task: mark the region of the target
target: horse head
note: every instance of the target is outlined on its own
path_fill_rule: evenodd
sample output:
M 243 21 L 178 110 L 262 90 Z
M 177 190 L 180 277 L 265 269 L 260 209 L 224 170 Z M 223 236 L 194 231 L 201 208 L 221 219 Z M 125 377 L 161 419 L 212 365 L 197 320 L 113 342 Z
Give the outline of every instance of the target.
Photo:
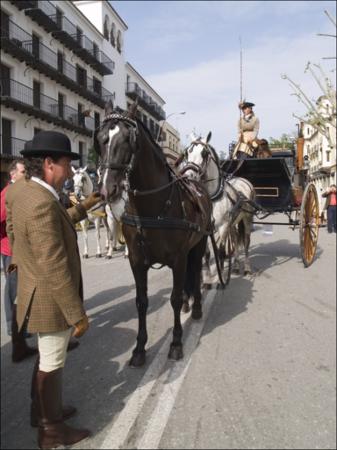
M 74 193 L 77 199 L 80 199 L 89 195 L 93 192 L 93 185 L 91 180 L 87 172 L 86 173 L 87 166 L 83 167 L 85 168 L 78 168 L 76 169 L 72 167 L 73 173 L 74 173 L 73 177 Z
M 200 180 L 206 173 L 210 162 L 214 157 L 211 147 L 209 144 L 211 137 L 212 133 L 210 131 L 205 140 L 201 137 L 195 138 L 185 150 L 185 162 L 184 166 L 181 171 L 185 175 L 190 178 Z
M 101 193 L 108 202 L 114 202 L 120 198 L 123 192 L 126 172 L 131 170 L 133 158 L 136 152 L 136 137 L 138 130 L 137 123 L 135 119 L 137 103 L 133 106 L 128 115 L 123 115 L 114 110 L 112 102 L 110 101 L 106 104 L 105 111 L 105 115 L 102 125 L 94 132 L 94 148 L 100 159 L 99 169 L 100 187 Z

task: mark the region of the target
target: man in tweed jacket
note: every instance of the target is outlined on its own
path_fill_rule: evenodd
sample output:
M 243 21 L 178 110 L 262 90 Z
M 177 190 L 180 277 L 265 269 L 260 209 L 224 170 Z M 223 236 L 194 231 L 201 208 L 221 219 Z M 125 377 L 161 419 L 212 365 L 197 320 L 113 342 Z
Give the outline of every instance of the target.
M 13 251 L 13 265 L 17 266 L 18 280 L 17 305 L 17 319 L 19 330 L 27 321 L 27 329 L 33 333 L 38 333 L 39 360 L 33 373 L 31 423 L 36 426 L 37 418 L 39 427 L 38 442 L 40 448 L 49 448 L 59 445 L 71 445 L 90 435 L 88 430 L 80 430 L 68 427 L 63 420 L 76 412 L 74 407 L 62 407 L 62 373 L 65 362 L 67 346 L 72 332 L 74 336 L 79 337 L 88 329 L 88 319 L 84 310 L 80 258 L 74 224 L 86 217 L 86 210 L 101 200 L 99 194 L 93 194 L 81 204 L 67 210 L 61 204 L 57 193 L 62 187 L 66 179 L 72 176 L 70 163 L 72 159 L 77 159 L 79 155 L 71 152 L 70 140 L 63 134 L 51 131 L 43 131 L 35 135 L 28 148 L 21 152 L 26 158 L 25 163 L 27 174 L 26 179 L 20 180 L 8 189 L 6 197 L 7 219 L 7 231 Z

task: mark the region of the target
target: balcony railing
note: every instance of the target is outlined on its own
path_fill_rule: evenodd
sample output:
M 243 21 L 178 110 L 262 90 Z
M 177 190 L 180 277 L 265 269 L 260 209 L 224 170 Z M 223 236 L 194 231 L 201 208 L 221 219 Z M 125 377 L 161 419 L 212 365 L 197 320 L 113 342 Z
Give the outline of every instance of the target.
M 67 105 L 60 105 L 57 100 L 38 92 L 23 84 L 11 79 L 1 79 L 1 102 L 5 105 L 42 119 L 70 129 L 91 136 L 91 133 L 94 129 L 94 119 L 90 117 L 85 117 L 75 109 Z
M 94 82 L 92 78 L 87 77 L 86 82 L 81 85 L 77 80 L 77 72 L 76 67 L 69 63 L 63 57 L 61 65 L 58 62 L 58 55 L 53 51 L 42 43 L 33 44 L 32 36 L 9 19 L 7 27 L 1 27 L 1 48 L 21 60 L 24 60 L 27 64 L 45 74 L 51 78 L 102 107 L 109 98 L 112 98 L 112 93 L 102 87 L 101 92 L 94 89 Z
M 27 9 L 28 8 L 32 8 L 36 7 L 36 1 L 34 0 L 28 1 L 30 0 L 11 0 L 11 3 L 16 6 L 19 10 Z
M 24 149 L 24 146 L 26 142 L 25 140 L 20 139 L 12 137 L 5 139 L 3 135 L 0 135 L 0 144 L 1 146 L 0 151 L 1 155 L 6 155 L 16 157 L 21 157 L 20 151 Z
M 158 120 L 165 120 L 165 113 L 163 109 L 153 101 L 151 97 L 143 90 L 140 87 L 137 83 L 133 82 L 128 82 L 126 89 L 126 93 L 130 98 L 134 99 L 138 98 L 140 105 L 156 118 Z

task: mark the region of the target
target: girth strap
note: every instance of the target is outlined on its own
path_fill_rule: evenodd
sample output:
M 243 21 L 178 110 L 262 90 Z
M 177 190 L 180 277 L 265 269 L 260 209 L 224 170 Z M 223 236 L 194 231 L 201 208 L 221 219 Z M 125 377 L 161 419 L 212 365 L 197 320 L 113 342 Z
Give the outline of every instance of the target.
M 207 235 L 210 235 L 211 232 L 206 230 L 202 230 L 200 226 L 193 222 L 182 219 L 163 217 L 143 217 L 124 213 L 121 218 L 121 220 L 124 224 L 132 226 L 139 228 L 166 229 L 172 229 L 189 230 Z

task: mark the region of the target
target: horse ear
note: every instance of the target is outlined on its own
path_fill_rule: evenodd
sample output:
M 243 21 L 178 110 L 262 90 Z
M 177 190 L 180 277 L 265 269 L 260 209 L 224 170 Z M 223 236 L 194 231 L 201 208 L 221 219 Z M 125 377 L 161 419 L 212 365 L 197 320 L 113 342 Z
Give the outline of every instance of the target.
M 71 167 L 72 171 L 75 175 L 76 171 L 72 165 Z
M 86 165 L 82 170 L 84 173 L 86 171 L 88 166 Z
M 105 105 L 105 116 L 107 116 L 112 113 L 114 109 L 112 100 L 110 98 L 109 100 Z
M 128 117 L 132 119 L 135 119 L 136 117 L 137 110 L 138 104 L 138 98 L 137 96 L 136 100 L 131 106 L 128 113 Z
M 210 131 L 207 136 L 206 141 L 207 145 L 210 141 L 212 136 L 212 132 Z

